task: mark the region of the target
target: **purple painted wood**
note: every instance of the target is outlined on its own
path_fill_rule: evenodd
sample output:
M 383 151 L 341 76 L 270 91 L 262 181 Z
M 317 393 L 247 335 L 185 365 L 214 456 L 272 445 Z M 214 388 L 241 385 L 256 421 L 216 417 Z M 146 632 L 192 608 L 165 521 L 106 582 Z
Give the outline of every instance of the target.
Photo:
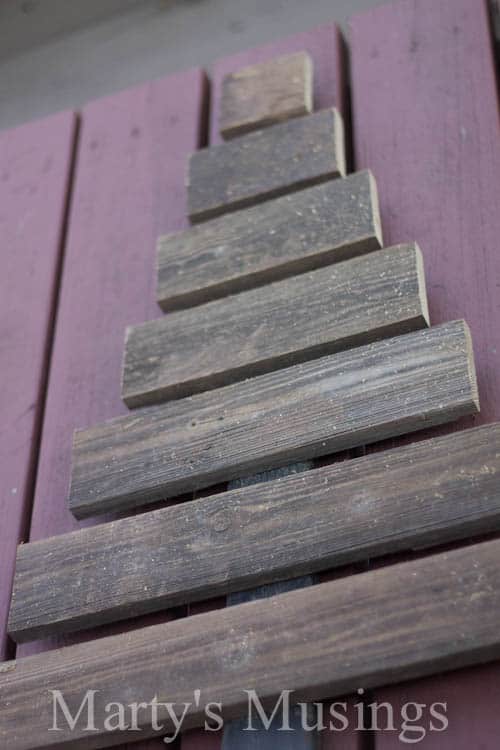
M 500 419 L 500 255 L 497 248 L 500 235 L 500 147 L 494 66 L 488 24 L 486 0 L 401 0 L 355 17 L 352 22 L 352 56 L 354 144 L 356 168 L 371 167 L 377 179 L 386 244 L 412 239 L 419 242 L 424 255 L 431 320 L 434 324 L 464 316 L 472 328 L 482 410 L 476 424 Z M 406 686 L 400 692 L 416 702 L 448 701 L 450 727 L 446 733 L 430 734 L 425 740 L 426 749 L 481 747 L 485 750 L 497 748 L 500 725 L 497 690 L 488 690 L 487 686 L 500 679 L 500 664 Z M 405 746 L 394 732 L 378 737 L 377 750 Z M 395 698 L 398 689 L 378 693 L 378 700 Z
M 40 419 L 44 401 L 46 376 L 56 298 L 65 215 L 70 179 L 76 124 L 75 113 L 66 112 L 0 134 L 0 244 L 1 262 L 0 289 L 0 370 L 1 374 L 0 411 L 2 418 L 0 437 L 0 660 L 7 656 L 6 626 L 17 543 L 26 535 L 32 498 Z
M 209 140 L 210 144 L 221 143 L 218 121 L 222 82 L 224 76 L 243 67 L 268 60 L 279 55 L 305 50 L 312 56 L 314 67 L 314 110 L 335 106 L 345 115 L 344 87 L 345 81 L 341 35 L 335 23 L 326 26 L 285 38 L 255 49 L 246 50 L 216 61 L 212 67 L 212 87 Z M 325 732 L 318 741 L 322 750 L 354 750 L 358 747 L 359 735 L 349 730 L 340 734 Z M 196 730 L 185 734 L 182 739 L 182 750 L 219 750 L 221 745 L 221 735 L 210 735 L 202 731 Z

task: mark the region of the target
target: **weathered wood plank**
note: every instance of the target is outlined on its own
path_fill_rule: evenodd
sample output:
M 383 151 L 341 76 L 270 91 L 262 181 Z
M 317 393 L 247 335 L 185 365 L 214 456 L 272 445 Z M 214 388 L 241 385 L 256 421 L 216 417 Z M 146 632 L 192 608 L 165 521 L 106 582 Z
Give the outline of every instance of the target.
M 314 358 L 386 337 L 399 335 L 428 325 L 424 272 L 421 252 L 416 245 L 401 245 L 347 261 L 174 314 L 127 329 L 122 382 L 122 397 L 130 408 L 183 397 Z
M 368 170 L 281 197 L 257 206 L 223 216 L 181 232 L 161 237 L 158 243 L 158 276 L 157 299 L 163 310 L 169 311 L 191 306 L 336 262 L 378 249 L 382 246 L 382 238 L 376 184 L 372 174 Z
M 451 420 L 477 411 L 478 405 L 471 345 L 466 324 L 462 320 L 437 327 L 385 340 L 264 375 L 220 389 L 137 411 L 133 414 L 75 433 L 69 507 L 77 517 L 132 507 L 289 463 L 322 455 Z
M 463 314 L 472 328 L 482 411 L 474 420 L 476 424 L 500 420 L 500 255 L 498 251 L 500 188 L 500 153 L 497 92 L 486 1 L 482 0 L 419 0 L 417 5 L 410 0 L 402 0 L 353 18 L 351 44 L 355 160 L 357 169 L 369 164 L 377 176 L 384 232 L 390 244 L 410 238 L 418 240 L 424 254 L 431 321 L 440 322 Z M 494 695 L 486 689 L 480 700 L 476 696 L 482 673 L 491 676 L 493 667 L 478 671 L 469 681 L 454 675 L 435 683 L 428 681 L 424 691 L 414 684 L 405 687 L 414 702 L 429 704 L 439 690 L 440 700 L 448 700 L 450 726 L 447 732 L 428 736 L 423 744 L 431 750 L 467 750 L 481 742 L 492 749 L 500 732 L 500 717 Z M 400 747 L 396 739 L 385 733 L 377 738 L 378 750 Z M 378 701 L 386 700 L 385 694 L 376 695 Z M 470 739 L 475 726 L 476 736 Z
M 276 55 L 305 50 L 311 55 L 314 65 L 314 106 L 316 110 L 336 106 L 344 116 L 344 110 L 346 80 L 342 40 L 338 29 L 334 24 L 330 24 L 283 39 L 275 40 L 270 44 L 252 50 L 241 50 L 230 56 L 216 61 L 211 67 L 211 99 L 213 103 L 210 114 L 210 144 L 220 142 L 219 125 L 222 82 L 227 74 L 246 66 L 274 59 Z M 355 734 L 348 730 L 339 736 L 339 732 L 323 733 L 320 742 L 321 750 L 359 749 Z M 225 725 L 223 743 L 227 745 L 226 733 L 229 737 L 231 750 L 246 750 L 248 733 L 235 735 L 232 723 Z M 300 231 L 284 232 L 279 243 L 279 252 L 289 254 L 292 241 L 301 236 Z M 182 750 L 199 750 L 195 730 L 182 737 Z M 306 732 L 297 732 L 294 736 L 302 750 L 310 747 L 309 736 Z M 288 747 L 289 736 L 273 736 L 275 750 Z M 267 258 L 270 235 L 265 239 L 254 258 Z M 257 747 L 263 740 L 263 732 L 253 734 Z M 332 211 L 330 226 L 333 234 L 337 212 Z M 204 732 L 203 747 L 207 750 L 209 738 Z M 260 211 L 262 217 L 268 204 L 261 204 Z M 284 228 L 284 224 L 274 219 L 275 227 Z M 294 224 L 298 219 L 292 215 L 287 218 Z M 300 252 L 306 256 L 307 244 Z M 182 276 L 178 276 L 177 283 L 180 287 Z M 224 245 L 217 244 L 217 248 L 220 252 Z M 335 254 L 335 258 L 340 260 L 343 256 Z M 378 247 L 374 245 L 362 252 Z M 230 262 L 227 256 L 224 262 Z M 246 209 L 247 213 L 254 209 Z M 381 240 L 380 231 L 377 236 Z M 339 205 L 338 198 L 335 205 Z
M 291 475 L 205 498 L 19 547 L 9 628 L 10 635 L 19 642 L 55 632 L 64 632 L 163 608 L 209 598 L 268 583 L 332 568 L 403 550 L 426 547 L 500 529 L 500 427 L 499 423 Z M 241 603 L 243 595 L 233 595 L 229 603 Z
M 188 175 L 188 211 L 191 221 L 198 222 L 232 211 L 257 204 L 269 199 L 345 174 L 344 132 L 342 118 L 337 109 L 329 109 L 285 122 L 246 135 L 229 142 L 196 151 L 190 157 Z
M 251 131 L 302 115 L 310 114 L 313 108 L 313 63 L 311 57 L 305 52 L 296 52 L 238 70 L 225 76 L 222 82 L 219 123 L 221 137 L 227 140 Z
M 75 113 L 66 112 L 0 134 L 0 250 L 2 262 L 0 281 L 0 409 L 2 420 L 0 440 L 0 660 L 6 658 L 8 650 L 6 634 L 7 618 L 17 545 L 28 532 L 39 439 L 40 422 L 43 408 L 58 281 L 76 126 Z
M 207 702 L 220 702 L 225 720 L 245 713 L 248 697 L 244 690 L 251 685 L 268 708 L 287 685 L 297 702 L 332 697 L 361 687 L 368 688 L 484 661 L 500 655 L 500 543 L 499 539 L 272 597 L 55 651 L 10 663 L 0 674 L 0 738 L 9 750 L 36 750 L 53 744 L 53 735 L 46 730 L 53 725 L 52 690 L 60 690 L 74 716 L 90 684 L 95 691 L 94 697 L 96 731 L 88 732 L 85 710 L 72 730 L 61 720 L 56 744 L 60 750 L 108 746 L 127 739 L 145 738 L 154 734 L 149 711 L 139 712 L 138 731 L 105 731 L 106 704 L 113 700 L 128 707 L 131 702 L 150 702 L 156 694 L 177 705 L 188 704 L 183 729 L 204 724 Z M 173 728 L 165 706 L 159 705 L 158 716 L 163 733 Z M 194 699 L 195 691 L 199 691 L 199 704 Z

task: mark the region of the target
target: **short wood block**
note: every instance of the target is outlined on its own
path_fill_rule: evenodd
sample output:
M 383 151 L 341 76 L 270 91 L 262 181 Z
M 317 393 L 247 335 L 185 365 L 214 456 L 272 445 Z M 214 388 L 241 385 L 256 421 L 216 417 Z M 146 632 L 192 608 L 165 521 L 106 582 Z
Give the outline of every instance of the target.
M 219 123 L 221 137 L 227 140 L 251 131 L 269 126 L 284 120 L 311 113 L 313 108 L 313 63 L 311 57 L 305 52 L 298 52 L 244 68 L 225 76 L 222 82 Z
M 256 377 L 215 390 L 141 410 L 75 433 L 69 506 L 75 516 L 81 517 L 134 507 L 258 472 L 439 424 L 476 412 L 479 406 L 470 336 L 467 325 L 460 320 L 332 355 Z
M 344 695 L 361 688 L 368 689 L 495 659 L 500 656 L 500 539 L 285 593 L 276 596 L 47 652 L 0 665 L 0 737 L 7 750 L 38 750 L 56 746 L 60 750 L 110 746 L 172 732 L 173 723 L 163 702 L 174 704 L 181 712 L 187 703 L 182 729 L 204 726 L 208 702 L 221 703 L 224 721 L 242 717 L 247 708 L 249 685 L 270 711 L 285 687 L 293 692 L 293 702 L 315 701 Z M 131 716 L 130 703 L 151 702 L 157 695 L 159 720 L 163 726 L 153 729 L 151 711 L 138 711 L 138 729 L 110 731 L 104 720 L 117 708 L 107 703 L 123 704 L 126 718 Z M 53 690 L 60 690 L 73 717 L 90 689 L 97 691 L 92 694 L 96 731 L 88 730 L 88 714 L 84 707 L 73 729 L 62 718 L 57 736 L 48 730 L 53 724 Z
M 231 593 L 388 554 L 440 544 L 500 529 L 500 423 L 440 437 L 252 485 L 193 501 L 19 547 L 9 626 L 10 635 L 18 642 L 83 628 L 230 593 L 230 603 L 242 602 L 247 595 Z
M 376 184 L 373 175 L 366 170 L 269 201 L 263 204 L 222 216 L 190 229 L 160 237 L 158 244 L 158 272 L 157 299 L 163 310 L 170 311 L 185 308 L 359 255 L 382 248 L 382 235 Z
M 190 309 L 168 315 L 127 330 L 122 382 L 122 398 L 130 408 L 183 397 L 331 353 L 387 337 L 399 335 L 429 325 L 422 255 L 416 245 L 400 245 L 271 284 Z
M 189 162 L 188 186 L 188 213 L 191 221 L 198 222 L 270 199 L 345 174 L 345 155 L 343 121 L 337 109 L 328 109 L 303 117 L 290 120 L 246 135 L 229 142 L 199 150 L 191 155 Z

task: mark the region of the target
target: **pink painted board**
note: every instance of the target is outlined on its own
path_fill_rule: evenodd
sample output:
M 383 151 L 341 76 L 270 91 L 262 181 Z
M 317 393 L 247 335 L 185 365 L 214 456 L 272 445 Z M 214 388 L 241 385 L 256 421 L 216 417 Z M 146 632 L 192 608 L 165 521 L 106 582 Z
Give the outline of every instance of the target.
M 65 215 L 69 190 L 76 129 L 76 118 L 73 112 L 65 112 L 0 134 L 0 251 L 1 263 L 0 286 L 0 411 L 2 422 L 0 443 L 0 660 L 14 653 L 6 637 L 6 628 L 17 543 L 23 540 L 28 528 L 38 447 L 39 428 L 45 394 L 45 386 L 58 283 Z
M 415 239 L 420 245 L 424 256 L 431 320 L 434 324 L 464 316 L 471 326 L 477 369 L 482 411 L 475 421 L 478 425 L 500 419 L 500 163 L 500 141 L 495 77 L 486 0 L 401 0 L 353 17 L 351 27 L 354 152 L 356 168 L 371 167 L 377 180 L 386 245 Z M 435 695 L 448 702 L 450 726 L 445 734 L 429 734 L 421 745 L 427 749 L 480 747 L 484 750 L 497 748 L 500 729 L 498 690 L 488 690 L 487 685 L 500 682 L 500 664 L 460 672 L 376 693 L 378 701 L 405 695 L 418 702 L 429 703 Z M 393 734 L 377 736 L 377 750 L 406 746 Z
M 243 67 L 265 61 L 278 56 L 298 51 L 307 51 L 312 57 L 314 68 L 314 110 L 335 106 L 345 116 L 345 76 L 343 54 L 343 41 L 338 27 L 333 23 L 328 25 L 281 39 L 261 47 L 242 51 L 216 61 L 211 68 L 211 97 L 209 139 L 211 145 L 223 142 L 219 133 L 218 121 L 222 83 L 223 77 Z M 325 732 L 320 739 L 320 750 L 357 750 L 360 741 L 359 734 L 350 729 L 341 733 L 333 733 Z M 220 750 L 221 735 L 208 734 L 203 731 L 195 730 L 182 735 L 182 750 Z

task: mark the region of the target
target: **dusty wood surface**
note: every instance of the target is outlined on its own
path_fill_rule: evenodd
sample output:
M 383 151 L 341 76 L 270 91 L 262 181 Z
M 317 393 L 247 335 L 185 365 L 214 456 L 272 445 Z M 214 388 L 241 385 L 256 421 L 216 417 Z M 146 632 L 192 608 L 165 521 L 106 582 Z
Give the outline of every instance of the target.
M 52 689 L 60 690 L 74 715 L 90 685 L 95 689 L 95 715 L 97 731 L 87 732 L 85 715 L 71 732 L 64 721 L 57 735 L 57 748 L 96 748 L 152 735 L 151 717 L 140 712 L 138 725 L 144 732 L 105 731 L 106 704 L 113 700 L 124 704 L 151 701 L 155 694 L 173 703 L 189 703 L 184 728 L 202 725 L 205 719 L 204 709 L 208 701 L 222 702 L 224 718 L 233 719 L 245 711 L 248 697 L 241 686 L 252 686 L 267 707 L 287 685 L 296 701 L 329 698 L 360 688 L 367 688 L 484 661 L 500 655 L 500 541 L 496 540 L 276 596 L 31 657 L 7 664 L 0 672 L 0 740 L 10 750 L 37 750 L 54 744 L 54 735 L 46 730 L 53 722 Z M 170 728 L 167 712 L 161 705 L 157 717 Z M 194 690 L 200 690 L 199 708 L 194 699 Z
M 142 410 L 75 433 L 69 508 L 78 517 L 128 508 L 304 459 L 308 459 L 441 423 L 476 412 L 478 403 L 471 344 L 466 324 L 463 320 L 385 340 L 257 377 L 216 390 Z
M 408 549 L 426 547 L 500 529 L 500 424 L 495 424 L 288 476 L 171 507 L 19 547 L 9 632 L 18 641 L 63 632 L 228 593 Z M 242 602 L 242 594 L 230 597 L 229 604 Z
M 342 52 L 342 42 L 339 30 L 333 23 L 282 39 L 274 40 L 269 44 L 249 50 L 240 50 L 231 56 L 216 60 L 211 69 L 210 144 L 220 142 L 219 125 L 221 88 L 224 76 L 246 66 L 274 59 L 278 55 L 298 51 L 305 50 L 311 55 L 314 65 L 314 106 L 316 110 L 336 105 L 344 116 L 346 112 L 344 108 L 344 92 L 346 81 L 345 61 Z M 359 750 L 356 734 L 349 729 L 339 735 L 338 731 L 323 733 L 320 747 L 324 750 Z M 182 742 L 182 750 L 214 750 L 221 746 L 213 740 L 214 736 L 200 730 L 194 730 L 183 735 Z M 244 750 L 248 747 L 246 737 L 241 733 L 236 737 L 232 725 L 226 725 L 222 742 L 225 748 L 230 740 L 231 750 Z M 288 252 L 295 237 L 300 236 L 300 232 L 292 232 L 284 235 L 280 244 L 283 252 Z M 297 732 L 293 737 L 303 742 L 303 749 L 309 746 L 307 733 Z M 274 750 L 289 744 L 288 735 L 275 743 Z M 264 236 L 264 244 L 254 258 L 266 257 L 267 251 Z M 262 733 L 255 733 L 255 744 L 262 740 Z M 332 234 L 335 227 L 335 217 L 332 216 L 331 226 Z M 306 256 L 307 245 L 300 252 Z M 262 215 L 267 204 L 261 204 Z M 376 249 L 379 245 L 374 245 L 366 249 Z M 224 261 L 228 263 L 228 256 Z M 287 218 L 291 221 L 292 215 Z M 279 228 L 283 227 L 280 221 Z
M 337 109 L 329 109 L 272 126 L 246 135 L 223 144 L 206 148 L 193 153 L 189 161 L 188 178 L 188 213 L 191 221 L 197 222 L 264 201 L 345 174 L 344 132 L 342 119 Z
M 313 106 L 313 63 L 311 57 L 305 52 L 298 52 L 289 55 L 278 57 L 272 60 L 247 67 L 225 76 L 222 82 L 222 93 L 219 105 L 220 109 L 219 126 L 222 137 L 227 140 L 239 135 L 299 116 L 311 113 Z
M 402 334 L 428 325 L 427 304 L 422 254 L 416 245 L 405 245 L 386 249 L 187 310 L 171 314 L 127 330 L 122 383 L 122 397 L 130 408 L 187 396 L 324 355 L 387 337 Z
M 367 170 L 272 200 L 260 205 L 223 216 L 181 232 L 161 237 L 158 243 L 158 279 L 157 296 L 160 306 L 166 311 L 187 307 L 323 266 L 380 248 L 382 240 L 376 185 L 373 175 Z

